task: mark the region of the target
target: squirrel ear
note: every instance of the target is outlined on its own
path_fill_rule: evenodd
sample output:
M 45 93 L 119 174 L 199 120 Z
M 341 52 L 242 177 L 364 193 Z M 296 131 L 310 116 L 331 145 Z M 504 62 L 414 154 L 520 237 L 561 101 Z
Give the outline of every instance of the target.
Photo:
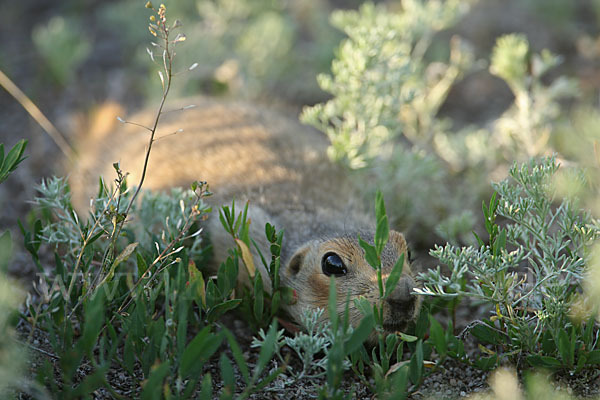
M 288 265 L 287 271 L 289 275 L 294 275 L 298 274 L 304 261 L 306 255 L 309 250 L 308 246 L 302 248 L 294 254 L 290 261 Z
M 403 234 L 394 230 L 390 230 L 389 235 L 389 241 L 394 243 L 401 252 L 406 250 L 407 248 L 407 244 Z

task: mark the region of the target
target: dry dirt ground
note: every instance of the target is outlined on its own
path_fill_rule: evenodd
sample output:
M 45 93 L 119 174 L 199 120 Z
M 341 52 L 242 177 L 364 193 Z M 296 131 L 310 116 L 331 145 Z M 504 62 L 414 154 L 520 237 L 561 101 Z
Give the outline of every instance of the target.
M 127 74 L 131 73 L 115 54 L 119 52 L 108 43 L 97 44 L 91 56 L 72 83 L 65 89 L 46 82 L 39 77 L 43 66 L 31 43 L 31 29 L 57 12 L 57 3 L 52 0 L 24 0 L 17 6 L 3 6 L 0 15 L 0 36 L 4 39 L 0 45 L 0 66 L 23 90 L 32 95 L 35 102 L 69 139 L 76 127 L 74 115 L 87 112 L 95 104 L 107 99 L 116 100 L 132 109 L 142 103 L 140 91 L 128 86 Z M 64 156 L 53 142 L 42 130 L 6 92 L 0 89 L 0 141 L 9 148 L 22 137 L 30 141 L 26 153 L 28 158 L 7 181 L 0 186 L 0 230 L 11 229 L 16 246 L 15 256 L 9 268 L 9 273 L 18 279 L 28 288 L 35 272 L 27 255 L 22 251 L 21 242 L 22 238 L 17 227 L 17 219 L 25 220 L 30 210 L 29 202 L 35 195 L 34 185 L 42 179 L 58 171 Z M 478 56 L 486 56 L 496 36 L 513 31 L 525 31 L 536 50 L 546 47 L 567 56 L 566 69 L 577 75 L 588 90 L 596 93 L 600 86 L 599 59 L 580 57 L 573 39 L 513 5 L 516 1 L 490 0 L 473 12 L 466 23 L 461 24 L 455 31 L 472 39 Z M 479 122 L 501 112 L 511 102 L 509 89 L 483 71 L 456 86 L 442 112 L 463 123 Z M 449 360 L 443 368 L 425 380 L 419 391 L 413 397 L 417 400 L 431 396 L 447 398 L 461 397 L 487 388 L 487 374 Z M 257 398 L 309 398 L 310 387 L 318 382 L 289 387 L 281 380 L 277 380 Z M 584 396 L 598 395 L 600 382 L 597 375 L 569 381 L 574 393 Z M 580 22 L 575 27 L 597 36 L 597 24 L 582 6 Z M 126 395 L 135 395 L 118 370 L 112 370 L 111 381 Z M 250 338 L 251 334 L 241 321 L 232 315 L 228 323 L 237 334 L 238 338 Z M 35 332 L 33 346 L 43 350 L 49 347 L 43 334 Z M 250 364 L 258 355 L 249 345 L 249 339 L 245 347 Z M 214 382 L 218 382 L 218 362 L 206 366 L 213 374 Z M 31 367 L 35 368 L 43 354 L 33 350 L 34 355 Z M 356 398 L 370 398 L 369 392 L 358 390 Z M 346 378 L 349 387 L 358 381 L 351 373 Z M 83 17 L 93 27 L 93 11 Z M 20 331 L 26 335 L 29 329 L 21 324 Z M 91 0 L 86 2 L 92 9 L 97 2 Z M 96 398 L 108 398 L 102 393 L 98 393 Z M 465 309 L 464 314 L 470 314 L 470 310 Z

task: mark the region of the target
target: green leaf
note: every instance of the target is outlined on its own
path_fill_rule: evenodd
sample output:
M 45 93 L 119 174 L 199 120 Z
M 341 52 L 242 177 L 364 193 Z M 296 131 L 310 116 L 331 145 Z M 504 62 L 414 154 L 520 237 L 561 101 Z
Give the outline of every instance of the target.
M 375 269 L 378 269 L 380 265 L 380 260 L 377 254 L 376 248 L 367 242 L 362 239 L 359 234 L 358 238 L 359 244 L 365 251 L 365 258 L 369 265 Z
M 294 289 L 287 287 L 281 287 L 280 286 L 279 291 L 281 294 L 284 304 L 288 305 L 292 305 L 297 303 L 297 295 Z
M 242 300 L 243 299 L 231 299 L 233 300 L 228 300 L 219 304 L 218 304 L 210 309 L 206 317 L 209 323 L 213 323 L 221 316 L 227 312 L 234 309 L 238 307 Z
M 231 234 L 232 232 L 228 222 L 229 220 L 227 216 L 228 210 L 227 206 L 223 206 L 222 210 L 220 210 L 219 215 L 219 219 L 223 227 L 227 232 Z
M 600 364 L 600 350 L 594 350 L 588 353 L 587 364 Z
M 422 340 L 419 340 L 416 345 L 414 353 L 411 358 L 409 365 L 409 378 L 413 384 L 418 385 L 422 377 L 423 371 L 423 345 Z
M 557 347 L 562 360 L 565 365 L 569 367 L 572 367 L 574 363 L 574 346 L 572 346 L 569 336 L 565 330 L 560 330 L 558 336 Z
M 332 275 L 330 281 L 328 301 L 328 311 L 331 324 L 332 331 L 337 331 L 338 327 L 339 320 L 337 308 L 337 295 L 335 279 Z
M 377 190 L 375 200 L 375 210 L 377 222 L 378 221 L 387 215 L 386 214 L 385 204 L 382 192 L 379 190 Z
M 401 254 L 385 282 L 385 290 L 384 299 L 388 297 L 392 293 L 396 287 L 398 282 L 402 275 L 404 263 L 405 253 Z
M 281 295 L 280 291 L 278 291 L 273 294 L 271 301 L 271 310 L 270 314 L 272 318 L 278 311 L 280 306 L 281 300 Z
M 114 276 L 114 272 L 115 272 L 118 265 L 124 261 L 126 261 L 136 248 L 138 244 L 137 242 L 128 244 L 126 247 L 117 257 L 112 264 L 109 271 L 98 285 L 97 288 L 99 288 L 106 283 L 111 282 Z
M 259 322 L 262 321 L 264 308 L 264 291 L 262 279 L 260 271 L 255 275 L 254 286 L 254 296 L 255 296 L 254 300 L 253 311 L 255 319 Z
M 226 268 L 226 273 L 227 279 L 229 280 L 232 289 L 236 287 L 239 272 L 238 259 L 236 258 L 229 258 L 225 264 Z
M 243 226 L 242 224 L 241 230 L 239 234 L 239 238 L 249 247 L 250 245 L 249 234 L 249 230 L 250 222 L 247 217 L 248 211 L 249 201 L 247 201 L 244 208 L 242 216 Z
M 471 328 L 470 333 L 477 338 L 480 342 L 494 345 L 498 345 L 502 343 L 502 335 L 493 328 L 486 324 L 478 324 Z
M 147 264 L 142 255 L 138 252 L 136 252 L 136 258 L 137 264 L 138 276 L 140 277 L 146 272 L 148 268 Z
M 388 217 L 384 215 L 381 219 L 378 219 L 376 227 L 375 238 L 375 245 L 378 256 L 381 254 L 388 240 L 389 236 L 389 226 Z
M 415 328 L 414 335 L 419 338 L 424 338 L 425 334 L 426 333 L 429 326 L 428 312 L 425 312 L 425 310 L 422 310 L 419 314 L 419 315 L 416 322 Z
M 13 254 L 12 238 L 11 237 L 10 231 L 6 230 L 0 237 L 0 273 L 8 273 L 8 263 L 12 260 Z
M 587 348 L 593 345 L 593 331 L 595 324 L 595 316 L 592 314 L 586 323 L 584 331 L 582 335 L 583 341 Z
M 496 355 L 492 355 L 494 356 L 486 357 L 480 357 L 475 360 L 474 361 L 475 366 L 480 369 L 486 371 L 493 369 L 496 365 L 498 360 L 498 356 Z
M 188 321 L 189 307 L 191 302 L 182 300 L 172 305 L 177 306 L 176 327 L 176 335 L 177 355 L 179 359 L 183 353 L 187 337 L 188 327 Z
M 274 226 L 269 223 L 266 223 L 265 228 L 265 234 L 269 242 L 273 242 L 275 238 L 275 230 Z
M 235 361 L 242 375 L 245 384 L 248 385 L 250 384 L 250 379 L 248 367 L 247 362 L 244 357 L 240 347 L 232 333 L 228 330 L 224 328 L 223 331 L 226 337 L 233 355 Z
M 417 341 L 419 338 L 416 336 L 411 335 L 401 332 L 396 332 L 395 334 L 402 340 L 409 343 Z
M 354 352 L 359 349 L 372 332 L 375 326 L 375 320 L 372 314 L 363 318 L 356 329 L 352 333 L 346 342 L 344 346 L 345 354 L 348 355 Z
M 59 287 L 62 291 L 65 285 L 64 283 L 67 279 L 67 269 L 64 265 L 62 258 L 58 253 L 59 252 L 55 252 L 54 254 L 56 274 L 56 279 L 58 282 Z M 66 287 L 63 292 L 63 295 L 66 296 L 66 291 L 67 293 Z
M 340 340 L 334 340 L 329 350 L 328 354 L 326 375 L 327 377 L 327 383 L 329 387 L 337 389 L 341 382 L 342 376 L 344 371 L 342 366 L 344 358 L 344 353 L 343 342 Z
M 446 356 L 447 350 L 447 345 L 443 329 L 440 323 L 431 315 L 429 315 L 430 325 L 430 338 L 434 345 L 438 354 L 442 357 Z
M 187 345 L 180 362 L 179 369 L 180 376 L 184 379 L 200 373 L 204 364 L 219 348 L 223 339 L 222 334 L 214 334 L 210 331 L 211 327 L 207 326 L 199 332 L 193 340 Z
M 559 360 L 553 357 L 536 355 L 529 355 L 526 359 L 529 364 L 533 367 L 545 368 L 550 369 L 555 369 L 553 370 L 559 369 L 563 367 L 563 363 Z
M 134 375 L 134 366 L 135 360 L 134 349 L 132 339 L 128 336 L 125 340 L 123 351 L 123 363 L 127 371 L 130 375 Z
M 8 176 L 11 172 L 15 170 L 19 163 L 21 163 L 24 159 L 22 156 L 27 144 L 26 140 L 23 139 L 16 143 L 6 156 L 4 158 L 4 145 L 2 144 L 0 148 L 2 156 L 0 167 L 0 183 L 4 181 Z
M 472 233 L 474 236 L 477 242 L 479 247 L 483 247 L 485 244 L 481 238 L 479 237 L 475 231 L 472 231 Z
M 221 375 L 223 382 L 223 386 L 221 395 L 220 399 L 231 399 L 235 390 L 235 377 L 233 367 L 230 360 L 225 353 L 221 353 L 220 362 Z
M 390 399 L 399 400 L 407 399 L 406 398 L 409 392 L 407 389 L 408 383 L 408 376 L 409 370 L 408 366 L 404 365 L 394 372 L 391 378 L 391 394 Z
M 127 245 L 125 249 L 118 255 L 113 264 L 113 265 L 112 269 L 116 268 L 119 264 L 127 260 L 129 257 L 133 252 L 139 243 L 135 242 Z
M 170 361 L 166 361 L 158 365 L 153 366 L 149 376 L 143 387 L 141 395 L 141 400 L 158 400 L 162 398 L 162 385 L 165 378 L 170 370 Z
M 101 237 L 104 233 L 103 231 L 100 231 L 88 239 L 87 244 L 88 245 L 92 244 L 94 242 Z
M 213 398 L 212 393 L 212 382 L 210 373 L 207 373 L 204 377 L 202 381 L 201 392 L 199 397 L 197 398 L 202 399 L 211 399 Z
M 359 297 L 354 299 L 354 303 L 356 308 L 360 311 L 363 316 L 372 316 L 373 314 L 373 310 L 371 302 L 364 297 L 365 296 L 361 296 Z
M 556 348 L 552 334 L 550 330 L 546 330 L 543 334 L 541 340 L 541 347 L 544 354 L 552 354 L 556 349 Z
M 257 382 L 256 381 L 268 363 L 271 359 L 276 349 L 277 331 L 277 322 L 274 320 L 271 324 L 260 351 L 257 363 L 253 373 L 253 381 Z
M 81 338 L 77 344 L 78 349 L 83 353 L 88 355 L 89 359 L 93 359 L 93 351 L 105 319 L 105 299 L 102 291 L 97 291 L 88 302 L 85 307 L 85 322 L 83 325 L 83 332 Z

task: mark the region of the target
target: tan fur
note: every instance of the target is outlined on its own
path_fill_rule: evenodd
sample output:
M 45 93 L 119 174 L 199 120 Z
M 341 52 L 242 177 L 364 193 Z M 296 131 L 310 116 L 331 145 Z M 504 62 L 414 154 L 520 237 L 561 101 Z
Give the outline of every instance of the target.
M 357 235 L 373 243 L 373 234 L 369 218 L 342 169 L 330 163 L 326 156 L 327 141 L 323 135 L 295 121 L 257 106 L 198 98 L 169 105 L 174 109 L 196 103 L 195 109 L 164 114 L 159 126 L 158 140 L 153 146 L 144 188 L 159 190 L 174 186 L 188 186 L 192 180 L 207 180 L 214 195 L 213 205 L 229 204 L 234 196 L 239 205 L 250 200 L 251 235 L 265 254 L 269 254 L 268 244 L 264 238 L 264 226 L 267 221 L 285 230 L 282 253 L 282 283 L 295 289 L 298 295 L 298 304 L 287 308 L 294 320 L 299 321 L 304 308 L 327 307 L 330 278 L 322 272 L 321 261 L 325 253 L 334 252 L 341 257 L 348 269 L 348 274 L 336 278 L 338 312 L 343 313 L 347 292 L 351 300 L 361 295 L 373 302 L 378 301 L 379 293 L 375 271 L 365 262 L 363 249 L 358 245 Z M 82 136 L 79 145 L 79 160 L 71 175 L 75 203 L 81 210 L 93 195 L 98 174 L 109 180 L 115 175 L 111 164 L 120 160 L 122 169 L 130 173 L 129 184 L 135 184 L 139 180 L 149 132 L 134 125 L 122 125 L 105 132 Z M 408 258 L 405 256 L 404 275 L 392 297 L 396 300 L 383 303 L 385 325 L 391 330 L 401 329 L 418 311 L 419 302 L 410 292 L 414 284 Z M 406 242 L 400 233 L 391 230 L 389 241 L 382 256 L 385 277 L 400 255 L 406 252 Z M 224 259 L 233 242 L 220 226 L 219 218 L 210 218 L 209 228 L 217 262 Z M 151 124 L 154 113 L 152 109 L 127 118 L 136 123 Z M 350 300 L 350 319 L 354 325 L 360 320 L 361 314 Z M 183 132 L 168 136 L 179 129 Z

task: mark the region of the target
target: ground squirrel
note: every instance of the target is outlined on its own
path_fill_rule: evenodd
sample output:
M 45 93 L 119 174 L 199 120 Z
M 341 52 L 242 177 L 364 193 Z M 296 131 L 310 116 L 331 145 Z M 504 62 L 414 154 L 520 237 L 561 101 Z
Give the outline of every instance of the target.
M 156 141 L 153 146 L 145 184 L 146 189 L 162 189 L 174 186 L 187 186 L 194 180 L 208 181 L 214 196 L 208 200 L 214 205 L 230 204 L 232 198 L 250 201 L 251 235 L 264 250 L 263 254 L 270 254 L 263 234 L 266 221 L 285 231 L 281 259 L 281 283 L 296 290 L 299 301 L 287 310 L 297 322 L 306 308 L 327 308 L 330 276 L 335 275 L 339 301 L 338 310 L 342 314 L 348 291 L 351 299 L 362 295 L 374 303 L 379 297 L 376 273 L 367 263 L 357 239 L 359 233 L 364 240 L 373 242 L 373 230 L 349 179 L 341 168 L 329 162 L 326 156 L 327 139 L 321 134 L 293 120 L 255 105 L 194 98 L 170 106 L 176 109 L 191 103 L 197 106 L 192 109 L 164 114 L 160 122 L 158 137 L 183 129 L 181 133 Z M 138 182 L 149 133 L 133 125 L 120 125 L 111 129 L 104 127 L 86 135 L 79 143 L 79 161 L 70 174 L 75 204 L 86 204 L 94 191 L 89 183 L 96 182 L 98 173 L 108 180 L 115 176 L 111 164 L 120 160 L 122 169 L 132 175 L 130 182 Z M 406 254 L 404 272 L 394 292 L 384 303 L 384 328 L 390 332 L 402 329 L 417 315 L 419 299 L 411 293 L 415 284 Z M 407 252 L 407 245 L 402 233 L 391 231 L 389 241 L 383 252 L 382 258 L 385 278 L 400 255 Z M 224 259 L 233 242 L 220 225 L 218 218 L 211 218 L 208 224 L 217 262 Z M 154 117 L 153 109 L 133 116 L 127 120 L 148 125 Z M 350 321 L 354 326 L 360 321 L 361 315 L 350 300 Z

